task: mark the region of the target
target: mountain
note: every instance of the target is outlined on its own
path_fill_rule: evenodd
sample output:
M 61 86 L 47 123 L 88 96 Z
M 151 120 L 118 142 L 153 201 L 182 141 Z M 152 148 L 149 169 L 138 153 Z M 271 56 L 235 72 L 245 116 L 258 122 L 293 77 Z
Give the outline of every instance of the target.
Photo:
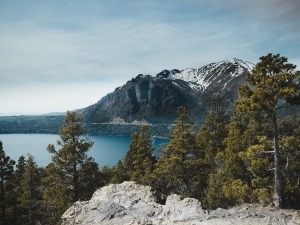
M 77 111 L 83 114 L 85 128 L 87 133 L 91 135 L 131 135 L 134 131 L 138 131 L 141 123 L 151 123 L 150 129 L 152 134 L 162 136 L 169 132 L 176 117 L 176 111 L 179 106 L 185 106 L 188 110 L 193 120 L 198 123 L 202 123 L 207 113 L 207 107 L 213 95 L 217 94 L 223 96 L 229 103 L 233 103 L 238 97 L 238 87 L 245 83 L 245 77 L 254 66 L 252 63 L 237 59 L 232 59 L 221 62 L 212 63 L 197 69 L 189 68 L 182 70 L 175 69 L 171 70 L 164 70 L 153 76 L 140 74 L 112 92 L 100 99 L 97 103 Z M 0 133 L 58 133 L 64 115 L 59 113 L 36 116 L 5 116 L 0 117 Z
M 216 84 L 218 87 L 230 89 L 230 85 L 239 77 L 244 77 L 250 71 L 254 68 L 254 64 L 250 62 L 234 58 L 229 60 L 209 64 L 198 69 L 190 69 L 188 68 L 184 70 L 180 71 L 176 69 L 174 70 L 164 70 L 155 76 L 160 77 L 168 79 L 175 80 L 179 79 L 188 82 L 191 88 L 195 89 L 195 91 L 204 91 L 213 85 L 215 88 Z
M 171 70 L 164 70 L 154 76 L 140 74 L 120 87 L 116 88 L 114 92 L 108 94 L 95 104 L 80 110 L 83 114 L 86 123 L 109 123 L 117 118 L 128 122 L 145 120 L 151 123 L 173 123 L 176 113 L 176 109 L 180 106 L 185 106 L 194 118 L 203 118 L 206 114 L 207 105 L 212 95 L 216 93 L 224 95 L 231 101 L 236 100 L 239 86 L 245 83 L 245 77 L 254 66 L 254 64 L 243 60 L 233 58 L 229 60 L 209 64 L 198 69 L 189 68 L 182 70 L 175 69 Z

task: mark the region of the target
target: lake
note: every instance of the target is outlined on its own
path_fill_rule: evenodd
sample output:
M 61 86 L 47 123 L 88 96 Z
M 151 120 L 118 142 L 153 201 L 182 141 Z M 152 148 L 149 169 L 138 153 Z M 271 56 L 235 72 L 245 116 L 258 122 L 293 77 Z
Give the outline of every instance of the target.
M 48 144 L 56 144 L 57 140 L 59 140 L 59 135 L 43 134 L 0 134 L 0 139 L 3 144 L 3 148 L 7 156 L 17 161 L 20 156 L 23 155 L 27 158 L 27 154 L 29 153 L 34 156 L 38 166 L 46 166 L 51 160 L 51 154 L 47 150 Z M 96 162 L 101 166 L 107 165 L 112 166 L 116 164 L 118 160 L 122 159 L 126 154 L 128 150 L 130 142 L 130 136 L 91 136 L 89 137 L 94 143 L 93 147 L 89 150 L 88 155 L 94 157 Z M 153 141 L 153 148 L 157 151 L 158 146 L 163 143 L 166 143 L 170 140 L 163 138 L 154 137 L 152 143 Z

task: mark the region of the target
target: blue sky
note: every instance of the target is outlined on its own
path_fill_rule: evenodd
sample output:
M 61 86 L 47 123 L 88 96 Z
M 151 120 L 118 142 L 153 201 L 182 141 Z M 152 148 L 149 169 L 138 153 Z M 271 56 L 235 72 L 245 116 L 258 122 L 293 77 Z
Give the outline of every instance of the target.
M 235 57 L 256 63 L 259 57 L 268 53 L 278 53 L 288 57 L 290 62 L 300 66 L 300 0 L 254 0 L 250 1 L 238 0 L 92 0 L 0 0 L 0 114 L 33 114 L 51 112 L 61 112 L 81 108 L 97 102 L 102 97 L 135 76 L 141 73 L 154 75 L 164 69 L 184 69 L 188 67 L 199 68 L 206 64 Z

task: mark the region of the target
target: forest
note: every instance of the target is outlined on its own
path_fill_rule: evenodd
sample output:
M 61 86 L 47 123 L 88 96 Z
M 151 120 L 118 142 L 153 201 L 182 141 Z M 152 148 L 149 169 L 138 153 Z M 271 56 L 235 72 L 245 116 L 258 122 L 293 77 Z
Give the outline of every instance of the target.
M 270 54 L 262 57 L 247 77 L 248 85 L 239 87 L 239 97 L 235 104 L 235 109 L 230 111 L 225 97 L 215 94 L 208 108 L 209 113 L 200 128 L 195 130 L 187 110 L 183 107 L 178 108 L 175 126 L 169 135 L 170 143 L 160 147 L 159 158 L 154 157 L 149 126 L 143 124 L 139 131 L 132 134 L 129 148 L 125 157 L 112 167 L 101 167 L 87 154 L 93 143 L 87 138 L 80 122 L 83 118 L 76 112 L 68 111 L 60 130 L 59 150 L 49 143 L 47 150 L 52 156 L 52 162 L 44 168 L 38 166 L 32 155 L 20 156 L 17 162 L 7 156 L 0 140 L 0 224 L 32 225 L 37 224 L 60 224 L 60 216 L 76 201 L 89 200 L 96 189 L 111 183 L 120 183 L 124 181 L 133 180 L 140 184 L 152 186 L 166 195 L 175 193 L 185 197 L 198 198 L 206 209 L 226 208 L 245 203 L 271 204 L 275 207 L 300 209 L 300 116 L 289 116 L 278 118 L 279 109 L 295 107 L 300 104 L 300 72 L 295 70 L 296 66 L 288 62 L 287 57 Z

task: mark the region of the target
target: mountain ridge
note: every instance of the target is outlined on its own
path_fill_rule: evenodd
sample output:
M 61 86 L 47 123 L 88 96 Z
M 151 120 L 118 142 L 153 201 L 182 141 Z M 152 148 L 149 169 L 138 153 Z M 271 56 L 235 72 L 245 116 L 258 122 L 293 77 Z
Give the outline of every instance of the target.
M 246 72 L 246 73 L 250 71 L 254 68 L 254 64 L 250 62 L 235 58 L 232 59 L 209 64 L 199 68 L 200 69 L 187 68 L 181 71 L 177 69 L 169 70 L 164 70 L 156 75 L 156 77 L 161 77 L 172 79 L 179 79 L 204 87 L 200 89 L 196 88 L 197 91 L 205 89 L 213 82 L 213 78 L 220 76 L 215 74 L 222 74 L 223 70 L 229 70 L 233 71 L 228 75 L 232 78 L 242 75 Z M 231 68 L 231 67 L 237 66 L 237 70 Z
M 137 120 L 145 120 L 151 123 L 171 123 L 174 119 L 176 115 L 176 109 L 180 106 L 185 106 L 193 116 L 204 117 L 206 113 L 207 103 L 212 94 L 218 93 L 227 96 L 232 102 L 238 97 L 238 87 L 245 83 L 245 77 L 254 66 L 254 63 L 234 58 L 232 59 L 206 65 L 198 69 L 189 68 L 182 70 L 175 69 L 169 70 L 164 70 L 155 75 L 146 75 L 140 74 L 128 81 L 122 86 L 116 88 L 115 91 L 108 94 L 102 98 L 96 103 L 80 110 L 83 114 L 86 123 L 106 123 L 111 121 L 115 118 L 120 118 L 127 122 L 131 122 Z
M 83 114 L 83 123 L 88 134 L 93 135 L 131 135 L 132 132 L 139 130 L 138 124 L 141 122 L 151 125 L 151 133 L 162 136 L 167 135 L 170 131 L 171 124 L 173 124 L 176 117 L 176 111 L 179 106 L 183 106 L 187 108 L 192 120 L 197 124 L 201 124 L 206 116 L 209 103 L 213 96 L 219 95 L 233 105 L 238 96 L 238 87 L 246 83 L 245 77 L 255 65 L 251 63 L 243 60 L 233 58 L 231 59 L 209 64 L 196 69 L 188 68 L 181 70 L 177 69 L 167 70 L 163 70 L 155 75 L 146 75 L 140 74 L 128 81 L 123 85 L 116 88 L 113 92 L 109 93 L 94 104 L 75 111 Z M 0 133 L 58 133 L 62 121 L 64 113 L 56 115 L 48 114 L 37 116 L 7 117 L 0 117 Z M 115 121 L 122 121 L 122 124 L 115 123 Z

